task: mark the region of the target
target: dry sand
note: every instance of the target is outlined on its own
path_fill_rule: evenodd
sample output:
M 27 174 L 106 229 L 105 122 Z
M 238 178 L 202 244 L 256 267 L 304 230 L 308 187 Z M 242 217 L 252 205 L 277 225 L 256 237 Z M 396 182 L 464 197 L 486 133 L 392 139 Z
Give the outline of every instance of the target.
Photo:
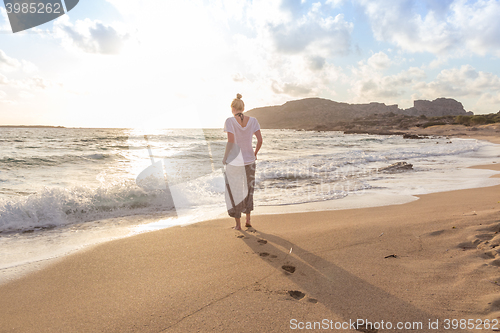
M 472 138 L 490 141 L 497 144 L 500 144 L 500 124 L 497 123 L 493 124 L 476 126 L 450 125 L 445 125 L 433 126 L 425 128 L 420 128 L 414 127 L 409 129 L 407 132 L 413 134 L 436 136 L 445 136 L 467 138 Z
M 423 195 L 416 201 L 400 205 L 349 210 L 253 216 L 253 228 L 241 232 L 230 229 L 234 222 L 228 218 L 156 231 L 106 243 L 69 256 L 51 266 L 0 287 L 0 332 L 279 332 L 292 331 L 294 323 L 321 322 L 344 322 L 367 319 L 375 323 L 422 322 L 422 332 L 466 331 L 445 329 L 446 319 L 473 319 L 476 325 L 482 320 L 500 318 L 500 202 L 500 186 Z M 429 321 L 440 320 L 438 330 L 429 330 Z M 500 163 L 483 167 L 500 171 Z M 332 331 L 355 332 L 351 329 L 338 330 Z M 491 332 L 481 325 L 481 332 Z

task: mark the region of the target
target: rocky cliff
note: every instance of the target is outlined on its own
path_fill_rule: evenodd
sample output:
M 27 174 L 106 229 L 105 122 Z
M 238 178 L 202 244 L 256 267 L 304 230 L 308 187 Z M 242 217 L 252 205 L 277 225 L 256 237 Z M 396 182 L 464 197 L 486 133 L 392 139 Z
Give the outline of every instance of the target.
M 473 112 L 466 112 L 463 107 L 462 103 L 459 102 L 453 99 L 443 98 L 439 98 L 433 101 L 422 100 L 418 100 L 414 101 L 414 107 L 401 111 L 401 115 L 402 114 L 413 116 L 419 116 L 424 115 L 428 117 L 438 117 L 452 115 L 473 115 Z
M 326 99 L 316 98 L 301 99 L 303 100 L 290 101 L 280 106 L 275 106 L 256 108 L 248 111 L 246 114 L 257 118 L 262 128 L 314 129 L 319 127 L 330 128 L 336 127 L 340 123 L 345 124 L 358 119 L 369 117 L 375 115 L 382 115 L 386 114 L 408 116 L 422 116 L 430 117 L 455 115 L 472 115 L 472 112 L 466 112 L 461 103 L 453 99 L 439 98 L 433 101 L 419 100 L 414 101 L 414 107 L 407 109 L 401 109 L 396 105 L 386 105 L 382 103 L 356 104 L 340 103 Z

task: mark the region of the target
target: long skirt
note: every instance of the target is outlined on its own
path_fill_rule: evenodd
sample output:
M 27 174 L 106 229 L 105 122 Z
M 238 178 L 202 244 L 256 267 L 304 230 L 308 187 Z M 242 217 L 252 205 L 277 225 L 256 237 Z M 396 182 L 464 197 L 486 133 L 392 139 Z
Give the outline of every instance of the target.
M 242 213 L 249 214 L 253 209 L 253 199 L 255 180 L 255 174 L 256 164 L 255 162 L 251 164 L 243 166 L 235 166 L 228 164 L 226 165 L 225 174 L 225 179 L 226 189 L 225 194 L 226 204 L 229 216 L 236 218 L 241 218 Z

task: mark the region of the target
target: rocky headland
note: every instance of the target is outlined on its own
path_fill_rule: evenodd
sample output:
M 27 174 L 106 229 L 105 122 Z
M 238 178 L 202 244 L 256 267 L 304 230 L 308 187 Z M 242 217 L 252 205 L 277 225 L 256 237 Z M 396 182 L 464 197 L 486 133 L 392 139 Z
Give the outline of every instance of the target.
M 401 109 L 396 105 L 387 105 L 383 103 L 355 104 L 342 103 L 320 98 L 309 98 L 300 100 L 290 101 L 282 105 L 257 108 L 248 111 L 247 115 L 257 118 L 262 128 L 267 129 L 288 129 L 326 131 L 341 131 L 347 134 L 362 133 L 372 134 L 405 135 L 410 138 L 419 138 L 419 132 L 429 132 L 427 128 L 432 126 L 455 125 L 460 125 L 466 130 L 473 130 L 483 125 L 500 123 L 500 113 L 487 115 L 475 115 L 471 112 L 464 109 L 463 104 L 451 98 L 439 98 L 433 101 L 421 100 L 416 100 L 413 107 L 406 109 Z

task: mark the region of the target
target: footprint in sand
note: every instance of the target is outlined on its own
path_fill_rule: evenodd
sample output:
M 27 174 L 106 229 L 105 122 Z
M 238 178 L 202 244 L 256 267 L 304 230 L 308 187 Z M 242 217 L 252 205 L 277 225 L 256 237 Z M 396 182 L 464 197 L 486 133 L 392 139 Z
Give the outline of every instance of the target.
M 270 253 L 264 252 L 258 252 L 259 256 L 264 257 L 268 257 L 274 259 L 278 257 L 275 255 L 271 255 Z
M 476 231 L 481 231 L 484 233 L 477 234 L 468 237 L 468 241 L 460 243 L 457 247 L 463 250 L 480 249 L 478 250 L 485 251 L 480 255 L 485 259 L 489 259 L 496 258 L 500 252 L 497 248 L 500 244 L 500 236 L 499 232 L 500 226 L 498 223 L 494 223 L 487 226 L 484 226 Z
M 500 224 L 497 222 L 500 222 L 500 221 L 495 221 L 495 223 L 490 224 L 480 229 L 477 230 L 480 231 L 484 231 L 496 233 L 500 232 Z
M 291 290 L 293 291 L 288 291 L 289 295 L 295 299 L 299 300 L 305 297 L 305 293 L 302 292 L 297 290 Z
M 493 234 L 481 234 L 474 236 L 481 241 L 485 241 L 490 240 L 496 235 Z
M 293 273 L 292 274 L 294 273 L 296 269 L 295 266 L 288 265 L 284 265 L 283 264 L 282 269 L 289 273 Z
M 262 239 L 258 239 L 260 240 L 256 241 L 262 245 L 267 244 L 267 240 Z
M 437 236 L 441 235 L 446 231 L 444 230 L 440 230 L 436 231 L 429 233 L 429 236 Z
M 469 241 L 460 243 L 457 247 L 462 249 L 463 250 L 477 249 L 478 245 L 482 242 L 478 239 L 476 239 Z
M 487 251 L 482 253 L 480 256 L 485 259 L 492 259 L 496 258 L 497 254 L 498 255 L 497 251 L 493 250 L 489 251 Z

